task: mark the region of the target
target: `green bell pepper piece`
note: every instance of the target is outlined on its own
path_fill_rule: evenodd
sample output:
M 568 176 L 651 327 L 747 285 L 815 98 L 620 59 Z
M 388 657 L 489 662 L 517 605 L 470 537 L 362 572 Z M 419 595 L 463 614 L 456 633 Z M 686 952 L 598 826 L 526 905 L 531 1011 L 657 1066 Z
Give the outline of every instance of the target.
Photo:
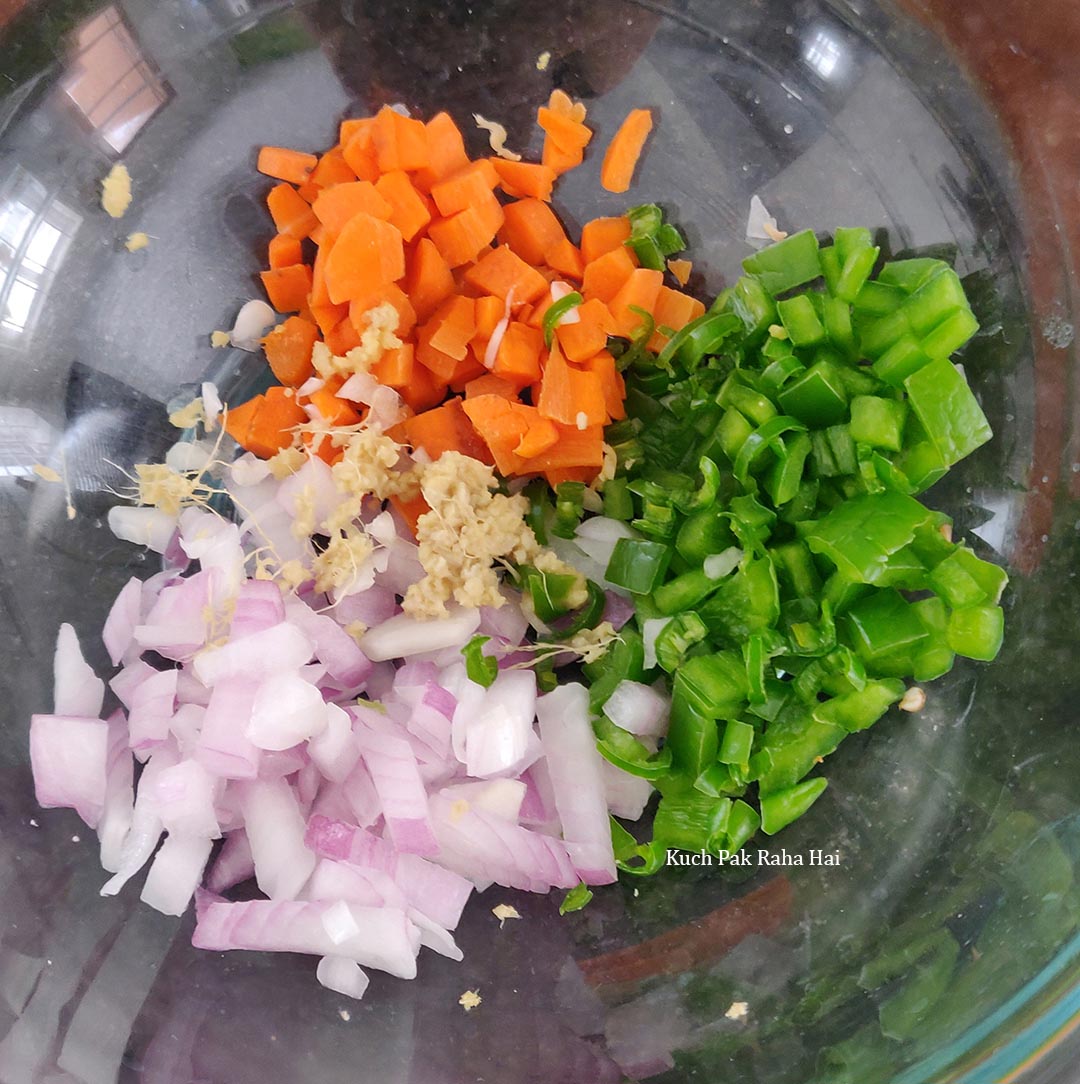
M 810 298 L 805 294 L 800 294 L 791 298 L 777 302 L 777 309 L 781 322 L 788 333 L 790 341 L 795 347 L 808 347 L 816 345 L 825 339 L 826 331 Z
M 923 257 L 890 261 L 886 262 L 877 277 L 877 281 L 900 289 L 909 295 L 935 275 L 948 269 L 948 265 L 940 259 Z
M 592 722 L 598 750 L 609 762 L 632 775 L 651 780 L 655 780 L 671 772 L 673 756 L 671 749 L 666 745 L 656 753 L 652 753 L 632 735 L 601 715 Z
M 869 278 L 879 255 L 880 250 L 876 247 L 866 247 L 850 253 L 844 260 L 842 269 L 833 292 L 838 299 L 850 303 L 855 301 Z
M 806 461 L 811 451 L 812 443 L 808 434 L 804 432 L 797 432 L 789 435 L 782 441 L 782 451 L 776 449 L 776 460 L 770 467 L 763 484 L 766 491 L 775 506 L 779 507 L 794 499 L 798 493 L 804 476 Z
M 882 674 L 894 673 L 896 665 L 911 657 L 927 638 L 927 632 L 911 606 L 894 588 L 884 588 L 851 605 L 841 620 L 853 646 L 869 667 Z
M 680 686 L 676 684 L 672 696 L 670 721 L 664 748 L 670 752 L 673 770 L 695 778 L 716 759 L 719 747 L 717 719 L 710 710 L 703 710 L 687 695 L 680 692 Z
M 720 580 L 709 577 L 702 569 L 693 569 L 657 587 L 653 595 L 653 601 L 659 614 L 664 615 L 672 615 L 694 608 L 718 587 Z
M 785 790 L 771 793 L 761 798 L 761 829 L 767 835 L 773 835 L 805 814 L 827 787 L 828 781 L 822 777 L 799 783 Z
M 660 542 L 636 539 L 620 538 L 615 545 L 604 576 L 611 583 L 639 595 L 649 594 L 662 582 L 672 556 L 672 548 Z
M 771 759 L 768 768 L 758 779 L 759 792 L 763 795 L 784 790 L 794 785 L 813 769 L 818 760 L 832 753 L 849 732 L 832 722 L 814 719 L 806 709 L 792 710 L 788 708 L 778 720 L 768 727 L 762 741 L 762 751 L 767 753 Z
M 929 363 L 904 381 L 912 409 L 919 420 L 927 437 L 947 468 L 962 459 L 991 438 L 993 432 L 964 377 L 948 359 L 940 358 Z
M 977 557 L 969 547 L 959 546 L 933 567 L 929 575 L 930 585 L 951 607 L 958 608 L 970 605 L 998 603 L 1008 581 L 1007 573 L 1000 567 Z
M 687 652 L 691 647 L 705 639 L 708 630 L 698 615 L 693 610 L 676 615 L 660 630 L 655 642 L 655 648 L 658 664 L 668 673 L 674 672 L 684 660 Z
M 602 492 L 603 504 L 603 514 L 608 518 L 626 522 L 633 518 L 634 513 L 633 502 L 628 486 L 628 480 L 624 477 L 615 477 L 607 480 L 604 484 Z
M 841 504 L 820 520 L 810 524 L 802 535 L 812 551 L 825 556 L 851 579 L 874 584 L 887 566 L 888 558 L 902 547 L 911 543 L 917 529 L 931 518 L 931 513 L 917 501 L 901 493 L 887 491 L 882 493 L 856 497 Z
M 960 279 L 953 270 L 946 268 L 930 277 L 909 296 L 903 307 L 911 327 L 920 338 L 928 334 L 944 320 L 958 311 L 968 309 L 968 301 Z
M 779 392 L 777 398 L 781 408 L 785 413 L 814 428 L 831 425 L 843 419 L 847 412 L 847 395 L 835 366 L 829 361 L 818 361 L 802 375 L 786 384 Z
M 590 708 L 593 713 L 598 713 L 617 686 L 626 680 L 640 681 L 644 675 L 644 646 L 640 632 L 629 626 L 624 626 L 603 656 L 598 660 L 582 665 L 583 673 L 589 682 Z
M 738 720 L 729 720 L 725 725 L 723 734 L 720 744 L 718 756 L 719 761 L 725 764 L 745 764 L 749 761 L 756 732 L 752 725 Z
M 681 795 L 666 794 L 658 805 L 653 824 L 654 841 L 662 846 L 694 851 L 702 850 L 712 854 L 722 849 L 731 806 L 731 799 L 710 797 L 694 790 Z
M 723 551 L 731 546 L 735 540 L 727 515 L 720 507 L 704 509 L 688 516 L 679 529 L 675 542 L 676 551 L 685 560 L 692 564 L 700 564 L 706 557 Z
M 774 626 L 779 616 L 779 601 L 776 577 L 772 562 L 767 558 L 748 558 L 740 569 L 721 582 L 716 592 L 699 609 L 698 613 L 711 633 L 737 642 L 756 632 L 761 632 Z
M 905 301 L 905 292 L 896 286 L 886 283 L 879 276 L 879 280 L 866 282 L 852 304 L 853 313 L 859 317 L 869 318 L 884 316 L 896 311 Z
M 729 855 L 734 855 L 756 834 L 761 824 L 761 819 L 757 811 L 745 802 L 740 800 L 735 800 L 729 813 L 726 830 L 727 838 L 723 849 L 727 851 Z
M 953 610 L 949 618 L 946 634 L 948 645 L 956 653 L 975 660 L 990 661 L 996 657 L 1003 641 L 1004 625 L 1003 611 L 1000 607 L 979 605 Z
M 881 380 L 894 387 L 901 387 L 906 378 L 915 373 L 928 364 L 932 358 L 924 351 L 922 343 L 912 333 L 907 332 L 902 335 L 877 357 L 872 366 L 872 372 Z
M 856 396 L 851 401 L 851 435 L 854 441 L 897 452 L 901 451 L 904 425 L 907 414 L 907 406 L 903 401 L 872 396 Z
M 762 372 L 760 380 L 762 390 L 773 398 L 786 383 L 805 372 L 805 367 L 801 361 L 792 354 L 788 353 L 771 361 Z
M 819 277 L 822 272 L 817 239 L 812 230 L 803 230 L 744 259 L 742 265 L 745 272 L 756 277 L 768 293 L 774 297 L 787 291 L 810 282 Z
M 731 650 L 693 657 L 685 662 L 676 673 L 673 689 L 673 703 L 680 698 L 688 703 L 694 711 L 714 719 L 738 715 L 741 706 L 746 699 L 748 690 L 744 659 Z
M 841 694 L 818 705 L 813 711 L 814 720 L 835 724 L 850 732 L 865 730 L 883 716 L 890 705 L 900 700 L 906 690 L 903 682 L 896 679 L 868 681 L 862 689 Z
M 769 327 L 777 321 L 777 313 L 775 303 L 760 278 L 750 275 L 744 275 L 737 281 L 731 296 L 731 310 L 739 319 L 744 327 L 747 340 L 754 341 L 767 333 Z

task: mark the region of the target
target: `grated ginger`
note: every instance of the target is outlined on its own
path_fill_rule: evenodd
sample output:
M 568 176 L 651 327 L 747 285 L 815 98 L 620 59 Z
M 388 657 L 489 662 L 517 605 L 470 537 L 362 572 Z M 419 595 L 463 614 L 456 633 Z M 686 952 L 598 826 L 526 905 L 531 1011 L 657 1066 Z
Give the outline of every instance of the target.
M 413 471 L 401 471 L 397 469 L 403 448 L 390 437 L 373 428 L 363 428 L 350 436 L 342 458 L 332 469 L 332 475 L 339 491 L 348 496 L 359 499 L 372 495 L 381 501 L 392 496 L 415 497 L 418 487 L 417 477 Z M 348 518 L 355 518 L 353 512 Z
M 374 544 L 362 528 L 354 526 L 334 535 L 324 551 L 315 558 L 313 564 L 316 591 L 321 593 L 336 588 L 342 588 L 350 584 L 360 572 L 363 565 L 374 552 Z
M 132 180 L 127 168 L 121 163 L 116 163 L 102 181 L 101 207 L 112 217 L 118 219 L 122 217 L 130 205 L 132 198 Z
M 210 337 L 211 346 L 214 348 L 223 348 L 231 345 L 231 335 L 227 332 L 219 329 L 211 332 Z
M 399 324 L 399 313 L 389 302 L 384 302 L 362 314 L 367 323 L 360 336 L 360 344 L 342 356 L 334 356 L 324 342 L 316 343 L 312 352 L 312 363 L 316 372 L 325 380 L 335 376 L 345 376 L 369 372 L 373 364 L 380 360 L 385 352 L 401 346 L 403 342 L 396 334 Z
M 169 416 L 169 423 L 177 429 L 185 429 L 192 428 L 208 421 L 202 397 L 196 397 L 184 407 L 172 412 Z
M 140 505 L 153 506 L 170 515 L 176 515 L 182 508 L 192 505 L 204 505 L 209 495 L 209 491 L 196 472 L 178 472 L 165 464 L 138 463 L 134 466 L 138 491 L 138 501 Z
M 129 235 L 125 243 L 125 247 L 129 253 L 133 253 L 147 247 L 150 241 L 149 235 L 144 232 L 134 232 Z
M 301 488 L 295 499 L 291 525 L 291 532 L 293 536 L 299 539 L 309 538 L 315 531 L 316 526 L 315 507 L 315 495 L 312 487 L 309 483 Z
M 603 657 L 611 645 L 618 637 L 616 631 L 611 623 L 607 621 L 603 621 L 594 628 L 584 630 L 574 636 L 566 643 L 566 647 L 580 655 L 582 662 L 588 664 L 596 661 Z
M 287 446 L 265 461 L 266 465 L 275 479 L 280 481 L 299 471 L 307 461 L 307 457 L 302 449 L 294 446 Z

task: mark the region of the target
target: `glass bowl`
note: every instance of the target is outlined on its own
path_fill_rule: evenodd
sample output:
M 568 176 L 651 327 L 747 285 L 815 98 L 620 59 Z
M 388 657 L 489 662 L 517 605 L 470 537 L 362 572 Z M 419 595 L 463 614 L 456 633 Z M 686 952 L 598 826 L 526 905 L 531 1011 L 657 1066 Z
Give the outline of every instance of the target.
M 1080 213 L 1076 57 L 1080 12 L 1066 0 L 1016 6 L 982 0 L 669 2 L 578 0 L 542 4 L 350 0 L 293 5 L 255 0 L 48 0 L 0 5 L 0 633 L 4 722 L 0 750 L 0 1078 L 5 1084 L 259 1082 L 699 1081 L 856 1084 L 1065 1079 L 1080 1000 L 1078 750 L 1072 727 L 1080 691 L 1075 653 L 1080 476 L 1072 312 Z M 559 184 L 557 206 L 569 225 L 656 199 L 688 233 L 695 292 L 709 299 L 738 273 L 749 198 L 757 192 L 785 228 L 869 224 L 889 252 L 945 252 L 964 276 L 983 329 L 961 358 L 997 436 L 929 495 L 981 553 L 1010 567 L 1005 650 L 993 665 L 964 664 L 932 687 L 923 713 L 892 717 L 847 743 L 830 763 L 830 788 L 810 814 L 745 867 L 679 868 L 602 889 L 583 912 L 560 918 L 554 900 L 493 888 L 470 906 L 459 932 L 463 964 L 427 955 L 411 984 L 377 974 L 360 1004 L 317 987 L 309 958 L 196 952 L 189 944 L 193 918 L 171 919 L 140 906 L 137 886 L 104 900 L 94 837 L 72 813 L 37 809 L 27 763 L 27 719 L 50 706 L 50 659 L 58 622 L 72 620 L 98 667 L 107 661 L 94 633 L 127 576 L 154 571 L 153 556 L 112 538 L 104 519 L 134 462 L 158 458 L 176 437 L 166 412 L 207 378 L 236 401 L 261 377 L 257 356 L 208 344 L 250 295 L 270 231 L 254 159 L 257 145 L 330 146 L 339 119 L 391 103 L 499 118 L 520 151 L 539 152 L 533 109 L 557 85 L 586 100 L 601 146 L 630 106 L 650 105 L 659 124 L 629 198 L 601 192 L 596 154 Z M 117 159 L 131 170 L 135 200 L 121 222 L 101 212 L 99 182 Z M 523 916 L 500 927 L 490 908 L 509 901 Z M 129 253 L 123 243 L 133 230 L 149 234 L 149 247 Z M 478 988 L 483 1004 L 466 1014 L 457 998 Z

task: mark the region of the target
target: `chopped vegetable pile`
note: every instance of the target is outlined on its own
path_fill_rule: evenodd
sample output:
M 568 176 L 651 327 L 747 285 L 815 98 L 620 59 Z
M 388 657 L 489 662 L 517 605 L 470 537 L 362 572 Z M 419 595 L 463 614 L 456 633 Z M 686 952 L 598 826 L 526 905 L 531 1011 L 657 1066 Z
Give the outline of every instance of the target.
M 275 229 L 262 282 L 273 308 L 251 301 L 212 345 L 263 349 L 274 383 L 251 400 L 223 406 L 213 385 L 170 418 L 188 432 L 160 464 L 135 464 L 131 505 L 111 510 L 113 533 L 163 555 L 163 571 L 123 587 L 102 629 L 117 709 L 104 715 L 106 687 L 85 662 L 72 627 L 60 627 L 53 713 L 33 716 L 29 742 L 39 802 L 73 808 L 99 835 L 110 896 L 150 861 L 141 899 L 175 915 L 195 900 L 197 947 L 312 952 L 324 986 L 360 998 L 369 966 L 412 978 L 421 946 L 460 960 L 452 933 L 473 888 L 564 889 L 561 914 L 587 907 L 593 886 L 661 869 L 669 848 L 734 853 L 760 831 L 772 835 L 806 812 L 828 785 L 817 767 L 849 734 L 868 728 L 893 706 L 920 711 L 926 682 L 949 671 L 956 655 L 990 661 L 1001 646 L 1004 572 L 951 538 L 951 521 L 915 498 L 992 434 L 952 354 L 978 329 L 957 274 L 939 259 L 884 260 L 867 229 L 839 229 L 824 248 L 810 230 L 783 236 L 757 201 L 764 234 L 784 238 L 744 260 L 744 275 L 708 308 L 683 290 L 692 275 L 682 235 L 655 203 L 587 222 L 575 244 L 549 205 L 556 178 L 581 163 L 592 138 L 584 107 L 557 90 L 537 115 L 545 136 L 541 163 L 520 161 L 499 124 L 479 118 L 496 155 L 471 161 L 456 123 L 445 113 L 423 122 L 392 109 L 342 123 L 339 144 L 320 156 L 267 146 L 258 155 Z M 607 145 L 600 183 L 624 193 L 653 125 L 649 110 L 633 110 Z M 227 896 L 253 876 L 264 899 Z M 650 839 L 626 828 L 652 807 Z M 490 911 L 500 925 L 520 912 L 502 901 Z

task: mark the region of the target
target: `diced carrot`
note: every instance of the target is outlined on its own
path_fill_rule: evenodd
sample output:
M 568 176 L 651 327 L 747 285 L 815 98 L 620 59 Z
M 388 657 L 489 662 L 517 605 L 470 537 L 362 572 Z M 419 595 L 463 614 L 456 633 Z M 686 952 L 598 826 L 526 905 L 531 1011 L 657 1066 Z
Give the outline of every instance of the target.
M 264 395 L 259 396 L 237 408 L 230 408 L 225 423 L 226 431 L 244 448 L 263 458 L 268 458 L 293 442 L 293 428 L 308 421 L 307 416 L 300 405 L 293 389 L 279 386 L 271 386 Z
M 385 221 L 391 218 L 393 207 L 384 195 L 370 181 L 353 181 L 322 189 L 311 208 L 319 220 L 335 236 L 341 233 L 350 220 L 358 213 L 363 213 Z
M 318 221 L 310 206 L 303 200 L 292 186 L 282 183 L 273 187 L 267 197 L 267 205 L 278 233 L 300 239 L 307 237 Z
M 623 246 L 630 236 L 631 228 L 629 219 L 625 216 L 603 217 L 591 220 L 583 226 L 581 234 L 581 252 L 586 264 L 591 263 L 607 253 Z
M 574 121 L 583 122 L 586 116 L 586 109 L 583 102 L 574 102 L 570 95 L 559 88 L 554 88 L 549 96 L 548 107 L 554 113 L 565 116 Z
M 278 312 L 297 312 L 307 304 L 308 295 L 312 285 L 312 268 L 305 264 L 297 264 L 260 272 L 261 280 L 271 305 Z
M 361 419 L 361 415 L 350 402 L 340 398 L 325 387 L 315 391 L 308 397 L 310 402 L 319 412 L 323 420 L 332 426 L 349 426 L 357 424 Z
M 326 344 L 334 356 L 343 356 L 356 347 L 360 345 L 360 335 L 352 321 L 346 315 L 325 337 Z
M 476 299 L 475 313 L 476 319 L 476 330 L 472 340 L 473 344 L 487 342 L 505 313 L 505 305 L 504 300 L 493 296 L 483 296 Z
M 564 228 L 548 204 L 536 199 L 521 199 L 504 207 L 505 222 L 499 232 L 500 240 L 509 246 L 526 262 L 535 266 L 548 263 L 549 254 L 567 239 Z
M 409 527 L 414 537 L 417 533 L 419 518 L 431 510 L 422 494 L 417 494 L 416 496 L 408 499 L 397 495 L 391 495 L 389 499 L 391 504 Z
M 401 233 L 391 224 L 361 211 L 351 218 L 336 240 L 325 267 L 326 285 L 331 301 L 338 303 L 367 295 L 390 283 L 402 278 L 405 272 L 404 252 Z
M 629 276 L 609 305 L 610 310 L 615 322 L 617 334 L 630 338 L 643 322 L 642 314 L 633 310 L 640 309 L 650 314 L 654 312 L 663 280 L 663 272 L 645 268 L 637 268 Z
M 489 160 L 481 159 L 433 185 L 431 191 L 431 196 L 442 216 L 447 217 L 464 210 L 489 194 L 498 182 L 498 175 Z
M 693 265 L 692 261 L 685 259 L 667 259 L 666 264 L 667 268 L 672 275 L 681 287 L 685 287 L 689 281 L 693 269 Z
M 333 247 L 334 238 L 332 235 L 324 238 L 322 242 L 316 246 L 315 256 L 312 267 L 312 290 L 308 301 L 311 306 L 325 306 L 331 304 L 325 281 L 325 267 Z
M 311 175 L 310 180 L 322 187 L 354 182 L 357 178 L 355 173 L 345 160 L 342 147 L 336 146 L 321 156 Z
M 583 277 L 584 263 L 580 250 L 567 239 L 560 242 L 548 253 L 547 262 L 550 267 L 564 277 L 580 282 Z
M 583 277 L 582 292 L 586 299 L 596 298 L 609 306 L 622 287 L 635 271 L 635 263 L 627 249 L 622 246 L 586 264 Z
M 412 378 L 414 367 L 414 347 L 412 343 L 403 343 L 402 346 L 384 352 L 380 359 L 372 364 L 370 371 L 379 383 L 395 389 L 400 389 L 408 385 Z
M 370 132 L 375 118 L 365 117 L 363 118 L 350 118 L 342 120 L 339 125 L 339 144 L 343 147 L 357 134 L 362 131 Z
M 270 269 L 275 269 L 303 262 L 301 239 L 283 234 L 278 234 L 270 240 L 268 251 L 268 261 Z
M 483 293 L 505 299 L 512 288 L 513 301 L 517 303 L 533 301 L 547 290 L 547 282 L 538 272 L 506 245 L 501 245 L 485 256 L 465 274 L 465 281 Z
M 499 345 L 492 369 L 493 373 L 520 388 L 537 381 L 541 374 L 540 354 L 543 348 L 543 336 L 539 330 L 517 321 L 510 321 Z
M 465 399 L 473 398 L 483 395 L 496 395 L 512 401 L 517 401 L 518 389 L 510 382 L 492 373 L 487 373 L 469 382 L 465 388 Z
M 542 164 L 550 168 L 559 175 L 581 164 L 585 148 L 592 137 L 592 131 L 582 123 L 575 121 L 565 114 L 557 113 L 546 107 L 541 107 L 538 111 L 538 123 L 545 132 L 545 136 L 542 157 Z
M 485 211 L 469 207 L 451 217 L 432 220 L 427 231 L 429 236 L 450 268 L 455 268 L 473 261 L 490 242 L 498 229 L 498 225 L 492 226 L 490 218 Z M 488 196 L 495 198 L 489 191 Z
M 542 164 L 513 161 L 493 156 L 489 161 L 499 177 L 499 185 L 507 195 L 517 198 L 527 197 L 550 202 L 555 176 L 554 170 Z
M 384 106 L 375 117 L 371 132 L 379 169 L 383 173 L 399 170 L 419 170 L 427 166 L 429 161 L 426 128 L 423 122 L 400 114 L 388 106 Z
M 380 169 L 373 137 L 373 121 L 369 119 L 358 123 L 362 125 L 350 132 L 349 137 L 345 138 L 344 129 L 341 140 L 343 158 L 358 179 L 373 182 L 378 179 Z
M 535 409 L 506 399 L 496 394 L 487 394 L 465 399 L 463 410 L 492 453 L 497 469 L 505 476 L 510 476 L 519 472 L 524 462 L 514 451 L 536 418 Z
M 318 162 L 317 156 L 285 148 L 264 145 L 259 151 L 256 168 L 260 172 L 270 177 L 297 185 L 307 182 Z
M 400 395 L 412 410 L 419 413 L 440 403 L 446 394 L 447 386 L 445 382 L 441 381 L 424 365 L 415 365 L 408 385 L 398 389 Z
M 686 294 L 661 285 L 653 312 L 656 328 L 647 345 L 649 350 L 659 352 L 668 343 L 668 336 L 658 330 L 662 327 L 667 327 L 676 332 L 693 320 L 704 314 L 705 306 L 701 301 Z
M 450 390 L 459 394 L 463 393 L 469 383 L 483 375 L 487 372 L 485 365 L 471 345 L 469 350 L 465 357 L 457 362 L 450 376 L 448 383 Z
M 599 378 L 604 399 L 606 413 L 611 420 L 620 420 L 626 416 L 624 403 L 626 392 L 625 383 L 612 355 L 607 350 L 602 350 L 584 363 L 583 368 L 595 374 Z
M 476 330 L 475 313 L 475 299 L 458 296 L 449 299 L 441 306 L 427 324 L 436 326 L 430 340 L 434 347 L 460 361 L 467 353 L 469 343 Z
M 615 333 L 615 323 L 606 305 L 595 297 L 577 307 L 578 321 L 574 323 L 561 323 L 556 328 L 556 334 L 561 348 L 567 359 L 573 362 L 584 362 L 605 348 L 608 336 Z
M 298 316 L 291 316 L 270 331 L 261 342 L 272 372 L 280 384 L 297 387 L 305 382 L 313 373 L 311 357 L 313 347 L 319 336 L 319 329 L 311 322 Z
M 298 186 L 296 190 L 298 195 L 309 205 L 313 203 L 321 190 L 320 186 L 312 181 L 308 180 Z
M 397 336 L 404 339 L 410 335 L 416 324 L 416 312 L 407 294 L 396 284 L 390 283 L 366 297 L 352 300 L 349 304 L 349 317 L 359 334 L 368 328 L 370 322 L 365 315 L 383 303 L 389 303 L 397 310 L 399 320 L 396 332 Z
M 412 255 L 405 284 L 405 288 L 415 311 L 418 320 L 425 321 L 454 290 L 454 279 L 449 267 L 435 243 L 428 238 L 422 238 Z
M 603 424 L 607 416 L 603 391 L 600 378 L 596 373 L 572 368 L 566 361 L 558 349 L 552 349 L 545 365 L 541 382 L 541 390 L 536 404 L 542 416 L 566 425 L 573 425 L 581 427 Z
M 540 418 L 530 426 L 515 449 L 515 453 L 525 459 L 529 459 L 549 450 L 559 440 L 559 432 L 554 423 L 545 418 Z
M 574 425 L 563 425 L 556 423 L 560 439 L 548 450 L 528 461 L 529 472 L 545 472 L 567 468 L 600 468 L 603 464 L 603 427 L 599 425 L 590 426 L 581 431 Z M 595 474 L 595 470 L 588 475 L 578 476 L 581 480 L 588 480 Z
M 596 468 L 564 467 L 545 470 L 541 474 L 553 490 L 565 482 L 582 482 L 587 484 L 597 475 Z
M 547 139 L 552 140 L 557 146 L 566 151 L 583 150 L 591 140 L 593 133 L 583 122 L 573 120 L 569 114 L 555 111 L 548 107 L 538 108 L 537 121 L 540 127 L 545 131 Z
M 335 445 L 327 434 L 304 431 L 301 435 L 301 441 L 307 448 L 312 456 L 320 459 L 328 465 L 333 466 L 343 458 L 344 448 Z
M 630 186 L 634 172 L 648 136 L 653 126 L 652 113 L 647 109 L 635 109 L 630 111 L 608 146 L 601 168 L 601 185 L 613 194 L 627 191 Z
M 435 183 L 452 175 L 468 166 L 469 160 L 459 128 L 447 112 L 439 112 L 426 123 L 429 165 L 415 174 L 415 184 L 423 191 L 429 192 Z
M 325 339 L 341 321 L 349 315 L 349 304 L 335 305 L 329 303 L 319 304 L 313 302 L 308 305 L 312 317 Z
M 389 221 L 398 228 L 406 242 L 411 241 L 424 229 L 431 220 L 432 214 L 428 199 L 415 188 L 404 171 L 394 171 L 383 175 L 375 185 L 377 191 L 386 201 L 390 207 Z

